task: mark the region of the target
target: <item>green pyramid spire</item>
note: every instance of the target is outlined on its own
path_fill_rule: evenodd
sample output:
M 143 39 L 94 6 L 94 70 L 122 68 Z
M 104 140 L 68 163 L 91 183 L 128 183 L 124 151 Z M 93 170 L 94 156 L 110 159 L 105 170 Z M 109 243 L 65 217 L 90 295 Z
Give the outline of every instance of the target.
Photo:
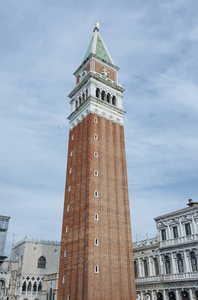
M 84 56 L 82 60 L 82 62 L 92 53 L 96 55 L 101 59 L 104 60 L 109 63 L 114 64 L 114 63 L 105 45 L 99 32 L 99 25 L 97 22 L 94 29 L 94 32 L 90 42 Z

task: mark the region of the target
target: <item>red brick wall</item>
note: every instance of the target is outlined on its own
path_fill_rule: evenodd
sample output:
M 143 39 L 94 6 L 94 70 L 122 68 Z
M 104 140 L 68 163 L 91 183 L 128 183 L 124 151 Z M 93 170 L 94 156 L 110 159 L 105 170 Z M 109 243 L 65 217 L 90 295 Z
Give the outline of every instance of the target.
M 109 73 L 109 74 L 108 78 L 116 82 L 117 82 L 117 75 L 116 71 L 114 71 L 109 68 L 105 65 L 101 63 L 99 63 L 95 61 L 95 71 L 100 74 L 102 75 L 102 68 L 103 70 L 106 66 L 106 68 Z
M 71 300 L 98 300 L 112 299 L 127 300 L 136 299 L 135 283 L 134 276 L 131 229 L 128 194 L 126 164 L 123 126 L 117 124 L 96 115 L 90 114 L 70 132 L 68 153 L 67 174 L 61 249 L 59 279 L 59 289 L 58 300 L 67 300 L 67 295 L 71 294 Z M 94 266 L 99 264 L 99 274 L 94 274 Z M 98 237 L 99 245 L 95 246 L 93 240 Z M 93 220 L 96 212 L 99 217 L 98 221 Z M 98 198 L 94 198 L 94 191 L 98 191 Z M 94 176 L 94 170 L 98 170 L 98 177 Z M 94 140 L 94 134 L 98 134 L 98 140 Z M 94 157 L 94 151 L 98 152 L 98 158 Z M 65 260 L 64 256 L 64 252 L 67 248 L 67 256 Z M 67 213 L 67 205 L 70 204 L 70 211 Z M 65 275 L 65 284 L 62 284 L 63 275 Z M 98 123 L 94 123 L 94 118 L 98 118 Z M 66 235 L 66 226 L 70 228 Z M 71 191 L 68 192 L 69 185 L 71 185 Z M 73 156 L 69 155 L 73 150 Z M 70 168 L 72 168 L 72 172 L 70 175 Z M 74 134 L 74 140 L 71 139 Z

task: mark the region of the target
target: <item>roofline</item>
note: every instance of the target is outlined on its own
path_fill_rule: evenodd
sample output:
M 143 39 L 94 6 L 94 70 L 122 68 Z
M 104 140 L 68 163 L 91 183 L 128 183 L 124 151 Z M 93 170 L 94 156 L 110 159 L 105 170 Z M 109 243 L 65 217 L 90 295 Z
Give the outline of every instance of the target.
M 179 213 L 186 210 L 189 210 L 196 207 L 198 208 L 198 206 L 194 206 L 192 207 L 188 207 L 175 211 L 173 211 L 173 212 L 161 215 L 154 218 L 155 221 L 163 217 L 170 216 L 176 213 Z

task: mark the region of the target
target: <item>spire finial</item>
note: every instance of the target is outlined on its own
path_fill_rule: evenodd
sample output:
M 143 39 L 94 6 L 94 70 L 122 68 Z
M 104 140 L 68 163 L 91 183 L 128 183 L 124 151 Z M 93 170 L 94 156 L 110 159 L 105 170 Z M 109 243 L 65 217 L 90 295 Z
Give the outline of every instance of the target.
M 99 22 L 95 22 L 95 26 L 94 31 L 95 29 L 99 30 Z

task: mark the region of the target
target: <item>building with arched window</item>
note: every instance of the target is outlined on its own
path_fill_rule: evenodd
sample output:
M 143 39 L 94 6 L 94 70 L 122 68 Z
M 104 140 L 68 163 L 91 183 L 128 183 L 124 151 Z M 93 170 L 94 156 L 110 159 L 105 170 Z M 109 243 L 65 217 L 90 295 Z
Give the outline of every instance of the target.
M 133 243 L 134 261 L 136 281 L 137 299 L 159 299 L 164 300 L 173 299 L 190 299 L 188 300 L 198 299 L 198 268 L 197 264 L 198 254 L 198 203 L 194 202 L 190 198 L 188 205 L 189 207 L 170 213 L 155 218 L 157 229 L 157 237 L 140 241 Z
M 57 281 L 60 253 L 60 243 L 58 242 L 30 239 L 29 240 L 26 236 L 25 239 L 14 245 L 12 249 L 12 254 L 10 260 L 4 261 L 1 267 L 1 274 L 3 270 L 4 278 L 0 278 L 0 299 L 4 299 L 5 295 L 12 299 L 22 300 L 26 299 L 31 300 L 57 300 L 57 288 L 58 284 Z M 8 277 L 5 277 L 6 273 Z

